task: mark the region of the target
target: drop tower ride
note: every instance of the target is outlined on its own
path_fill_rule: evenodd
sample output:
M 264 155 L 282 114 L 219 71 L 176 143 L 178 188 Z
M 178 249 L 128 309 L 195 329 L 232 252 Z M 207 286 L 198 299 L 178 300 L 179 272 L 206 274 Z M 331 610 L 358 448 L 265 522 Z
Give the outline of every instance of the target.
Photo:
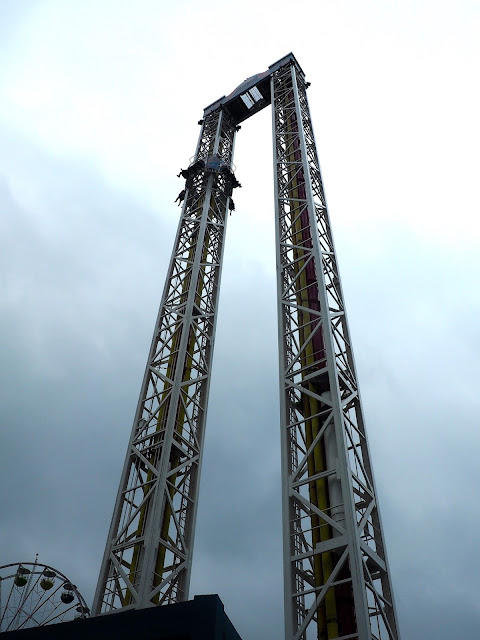
M 236 133 L 241 122 L 271 103 L 274 163 L 283 521 L 286 640 L 400 640 L 383 535 L 339 273 L 307 99 L 304 73 L 291 53 L 205 109 L 194 160 L 182 174 L 186 180 L 182 210 L 136 412 L 93 605 L 94 614 L 180 602 L 188 599 L 199 485 L 225 235 L 228 212 L 233 209 L 232 191 L 239 186 L 232 163 Z

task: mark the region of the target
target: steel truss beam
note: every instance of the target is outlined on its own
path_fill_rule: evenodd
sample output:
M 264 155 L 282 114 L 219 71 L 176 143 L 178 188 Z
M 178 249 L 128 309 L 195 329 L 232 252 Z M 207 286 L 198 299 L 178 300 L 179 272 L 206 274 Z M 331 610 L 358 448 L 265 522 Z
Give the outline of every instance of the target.
M 271 75 L 271 93 L 273 122 L 280 377 L 286 639 L 298 640 L 317 639 L 399 640 L 399 635 L 358 387 L 339 274 L 307 99 L 303 73 L 295 63 L 291 62 Z
M 93 607 L 93 615 L 121 609 L 140 608 L 182 601 L 188 598 L 199 484 L 221 269 L 230 192 L 224 170 L 231 168 L 236 126 L 221 109 L 204 118 L 193 165 L 198 168 L 188 180 L 182 212 L 147 364 L 101 569 Z
M 226 223 L 232 188 L 239 185 L 232 173 L 234 141 L 238 123 L 272 103 L 273 125 L 279 345 L 286 640 L 400 640 L 385 549 L 341 285 L 306 94 L 305 76 L 291 53 L 264 72 L 248 79 L 231 94 L 206 108 L 194 161 L 187 172 L 185 200 L 142 386 L 93 606 L 93 614 L 178 602 L 188 598 L 200 473 Z

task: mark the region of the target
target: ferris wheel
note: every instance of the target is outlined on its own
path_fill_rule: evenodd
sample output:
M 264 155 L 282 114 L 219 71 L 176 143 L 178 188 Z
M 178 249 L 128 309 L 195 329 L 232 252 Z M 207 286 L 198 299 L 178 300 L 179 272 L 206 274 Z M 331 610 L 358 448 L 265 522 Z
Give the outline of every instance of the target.
M 28 562 L 14 563 L 0 566 L 0 632 L 5 632 L 58 623 L 80 618 L 88 618 L 90 611 L 83 597 L 73 583 L 63 573 L 52 567 L 36 561 L 32 563 Z

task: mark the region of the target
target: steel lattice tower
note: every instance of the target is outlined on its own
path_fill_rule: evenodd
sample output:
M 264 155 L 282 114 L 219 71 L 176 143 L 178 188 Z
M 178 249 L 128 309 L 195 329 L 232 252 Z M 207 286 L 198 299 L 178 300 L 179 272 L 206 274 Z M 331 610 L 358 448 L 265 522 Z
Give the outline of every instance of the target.
M 307 99 L 304 73 L 291 53 L 261 73 L 246 80 L 233 93 L 206 107 L 194 160 L 182 174 L 186 179 L 183 207 L 145 373 L 94 600 L 93 614 L 179 602 L 188 598 L 200 474 L 226 224 L 233 203 L 232 192 L 238 184 L 232 165 L 235 136 L 239 123 L 271 103 L 273 131 L 277 268 L 285 600 L 285 640 L 399 640 L 399 633 L 341 285 Z

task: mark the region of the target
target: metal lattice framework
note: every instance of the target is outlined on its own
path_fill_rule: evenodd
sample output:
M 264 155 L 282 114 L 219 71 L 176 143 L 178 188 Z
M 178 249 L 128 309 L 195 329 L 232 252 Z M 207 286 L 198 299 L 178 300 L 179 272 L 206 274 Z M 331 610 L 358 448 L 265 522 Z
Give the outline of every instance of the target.
M 186 178 L 185 199 L 135 419 L 95 597 L 94 613 L 171 603 L 188 599 L 195 519 L 227 211 L 233 208 L 232 187 L 239 186 L 232 169 L 234 138 L 240 122 L 272 103 L 274 155 L 280 381 L 285 599 L 285 636 L 287 640 L 400 640 L 374 483 L 340 280 L 307 99 L 304 74 L 291 53 L 264 72 L 246 80 L 233 93 L 206 108 L 194 162 L 182 173 Z
M 292 63 L 273 74 L 271 80 L 274 146 L 280 371 L 286 636 L 297 640 L 312 637 L 307 631 L 314 626 L 318 638 L 398 639 L 398 634 L 376 497 L 341 286 L 306 94 L 305 80 L 299 68 Z
M 204 119 L 195 159 L 199 170 L 189 181 L 142 387 L 104 556 L 94 604 L 94 613 L 171 603 L 187 599 L 191 566 L 194 528 L 198 495 L 199 472 L 202 454 L 219 286 L 229 199 L 225 192 L 227 177 L 220 169 L 230 167 L 233 153 L 235 126 L 223 112 L 217 111 Z M 214 170 L 207 170 L 209 161 Z

